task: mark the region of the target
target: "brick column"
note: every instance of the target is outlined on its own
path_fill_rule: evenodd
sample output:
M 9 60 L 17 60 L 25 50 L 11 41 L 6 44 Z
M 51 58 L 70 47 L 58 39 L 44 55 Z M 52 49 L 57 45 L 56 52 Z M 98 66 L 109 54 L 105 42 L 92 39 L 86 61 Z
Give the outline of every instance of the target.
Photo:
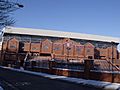
M 84 60 L 84 75 L 86 79 L 89 79 L 90 77 L 90 70 L 94 68 L 94 60 L 89 59 L 85 59 L 87 60 Z

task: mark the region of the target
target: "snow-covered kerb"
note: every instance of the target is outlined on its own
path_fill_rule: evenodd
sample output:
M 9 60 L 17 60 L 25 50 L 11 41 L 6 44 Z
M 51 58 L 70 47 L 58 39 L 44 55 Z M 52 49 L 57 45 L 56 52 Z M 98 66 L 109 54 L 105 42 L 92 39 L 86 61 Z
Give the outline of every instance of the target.
M 119 90 L 120 88 L 120 84 L 116 83 L 105 82 L 101 81 L 92 80 L 88 80 L 77 78 L 68 77 L 64 76 L 52 75 L 44 73 L 36 72 L 29 71 L 22 69 L 16 69 L 5 67 L 0 66 L 2 68 L 11 70 L 15 71 L 20 72 L 31 74 L 41 76 L 47 78 L 59 80 L 70 82 L 82 85 L 92 86 L 104 89 L 105 90 Z

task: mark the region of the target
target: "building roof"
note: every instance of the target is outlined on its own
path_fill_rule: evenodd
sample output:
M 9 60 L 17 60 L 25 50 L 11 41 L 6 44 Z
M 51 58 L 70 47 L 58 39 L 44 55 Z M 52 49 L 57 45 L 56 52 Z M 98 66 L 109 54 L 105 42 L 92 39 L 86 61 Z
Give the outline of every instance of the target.
M 23 28 L 10 27 L 6 27 L 5 29 L 5 33 L 19 34 L 30 35 L 45 36 L 55 37 L 68 38 L 78 39 L 91 40 L 97 41 L 108 42 L 112 42 L 119 43 L 120 42 L 120 38 L 111 37 L 107 36 L 93 35 L 89 34 L 77 33 L 69 32 L 57 31 L 51 30 L 41 29 L 37 29 Z

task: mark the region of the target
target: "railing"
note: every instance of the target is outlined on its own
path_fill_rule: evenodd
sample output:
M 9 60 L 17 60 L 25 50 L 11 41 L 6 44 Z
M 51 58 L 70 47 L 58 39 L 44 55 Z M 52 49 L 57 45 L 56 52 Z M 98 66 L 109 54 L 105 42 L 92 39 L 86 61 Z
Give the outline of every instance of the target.
M 112 64 L 112 60 L 94 60 L 94 70 L 105 71 L 120 71 L 120 68 L 113 63 Z
M 55 64 L 51 67 L 56 68 L 60 68 L 69 69 L 80 70 L 84 70 L 84 64 L 83 63 L 79 63 L 69 62 L 69 63 L 63 60 L 63 61 L 58 62 L 60 61 L 54 61 L 53 64 Z M 26 66 L 34 67 L 39 68 L 48 68 L 51 66 L 49 66 L 51 61 L 49 60 L 35 60 L 37 61 L 33 60 L 31 61 L 26 63 Z
M 113 68 L 114 68 L 118 71 L 120 71 L 120 68 L 114 64 L 110 61 L 106 60 L 107 62 L 111 64 Z
M 49 61 L 47 60 L 40 60 L 34 61 L 36 60 L 33 60 L 29 62 L 26 62 L 26 67 L 29 67 L 34 68 L 32 67 L 39 68 L 49 68 Z
M 57 64 L 53 67 L 56 68 L 63 68 L 67 69 L 80 70 L 84 70 L 84 64 L 82 63 L 55 63 Z
M 26 62 L 29 55 L 29 53 L 27 53 L 24 59 L 24 62 Z
M 99 60 L 95 59 L 93 63 L 93 68 L 90 70 L 99 71 L 120 71 L 120 68 L 111 62 L 111 60 Z M 75 70 L 84 70 L 85 66 L 85 63 L 83 62 L 66 62 L 65 60 L 61 61 L 63 60 L 60 61 L 60 60 L 56 61 L 53 61 L 53 64 L 55 64 L 51 67 L 56 68 L 70 69 Z M 36 60 L 29 62 L 29 66 L 33 66 L 39 68 L 48 68 L 51 66 L 49 66 L 51 61 L 49 60 L 37 60 L 35 61 Z

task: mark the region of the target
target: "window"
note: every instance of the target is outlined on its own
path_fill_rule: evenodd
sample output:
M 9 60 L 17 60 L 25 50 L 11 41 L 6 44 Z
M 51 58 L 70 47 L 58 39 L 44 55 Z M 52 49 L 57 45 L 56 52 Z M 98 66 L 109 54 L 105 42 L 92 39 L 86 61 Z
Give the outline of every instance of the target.
M 16 46 L 15 45 L 11 45 L 10 48 L 16 48 Z
M 87 49 L 88 54 L 90 51 L 90 49 Z
M 55 47 L 54 50 L 57 51 L 61 49 L 59 47 Z

